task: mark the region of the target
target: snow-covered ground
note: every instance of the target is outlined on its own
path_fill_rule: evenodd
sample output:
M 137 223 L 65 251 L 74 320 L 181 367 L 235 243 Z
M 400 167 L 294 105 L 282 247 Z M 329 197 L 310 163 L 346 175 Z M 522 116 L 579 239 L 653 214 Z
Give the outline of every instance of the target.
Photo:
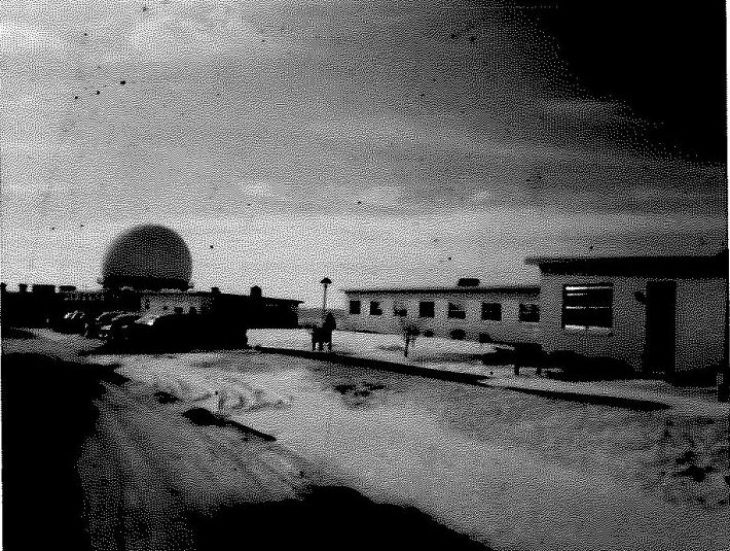
M 403 354 L 403 343 L 400 335 L 395 335 L 342 331 L 335 331 L 333 335 L 333 352 L 340 354 L 432 369 L 481 375 L 489 378 L 484 381 L 485 386 L 563 392 L 586 395 L 595 395 L 658 402 L 662 403 L 674 409 L 675 413 L 690 416 L 703 415 L 718 419 L 727 417 L 728 405 L 717 402 L 714 388 L 680 388 L 663 381 L 642 379 L 585 382 L 568 382 L 535 375 L 535 368 L 522 368 L 518 377 L 511 366 L 484 365 L 481 359 L 482 355 L 495 351 L 495 345 L 433 337 L 420 337 L 406 359 Z M 311 337 L 308 329 L 263 329 L 249 331 L 249 345 L 311 351 Z
M 672 411 L 642 412 L 549 399 L 493 388 L 479 387 L 252 351 L 195 354 L 96 356 L 93 361 L 115 365 L 133 384 L 176 395 L 187 405 L 217 410 L 221 391 L 238 396 L 223 403 L 223 412 L 242 423 L 277 437 L 280 443 L 312 462 L 321 478 L 352 485 L 372 499 L 415 506 L 442 522 L 498 549 L 693 549 L 707 551 L 726 549 L 730 536 L 728 489 L 722 479 L 727 459 L 728 424 L 702 415 L 691 417 L 673 415 Z
M 192 403 L 216 413 L 229 414 L 236 411 L 248 411 L 269 407 L 287 407 L 290 403 L 292 398 L 268 391 L 263 387 L 253 385 L 234 371 L 222 371 L 218 369 L 210 369 L 211 366 L 221 367 L 251 363 L 252 355 L 246 352 L 226 352 L 227 362 L 222 360 L 221 355 L 217 353 L 135 355 L 105 355 L 95 356 L 93 361 L 101 365 L 112 365 L 119 366 L 116 371 L 135 383 L 148 386 L 155 392 L 160 392 L 182 402 Z
M 494 345 L 432 337 L 419 337 L 413 346 L 409 347 L 408 358 L 404 357 L 404 344 L 402 338 L 398 335 L 340 331 L 333 331 L 333 352 L 371 359 L 442 370 L 488 375 L 494 369 L 481 363 L 481 355 L 494 351 Z M 257 346 L 303 350 L 311 350 L 311 333 L 309 329 L 261 329 L 248 331 L 249 345 Z

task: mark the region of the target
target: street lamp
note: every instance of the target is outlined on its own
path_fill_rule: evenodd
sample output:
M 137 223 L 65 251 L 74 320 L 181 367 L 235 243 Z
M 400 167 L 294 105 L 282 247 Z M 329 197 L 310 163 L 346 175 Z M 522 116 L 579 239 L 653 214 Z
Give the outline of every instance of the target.
M 327 288 L 332 282 L 329 278 L 325 277 L 326 278 L 322 279 L 320 283 L 323 285 L 323 299 L 322 314 L 322 318 L 324 319 L 326 315 Z

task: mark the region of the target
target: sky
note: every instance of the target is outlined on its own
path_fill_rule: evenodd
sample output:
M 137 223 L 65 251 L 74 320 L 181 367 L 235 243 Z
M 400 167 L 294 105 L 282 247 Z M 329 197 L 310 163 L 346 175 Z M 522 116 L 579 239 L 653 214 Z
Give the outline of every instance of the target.
M 535 283 L 538 269 L 523 263 L 527 255 L 713 254 L 727 245 L 727 219 L 724 3 L 708 3 L 689 12 L 648 2 L 642 11 L 621 0 L 611 4 L 559 0 L 554 3 L 391 1 L 72 2 L 51 1 L 37 4 L 10 1 L 0 4 L 0 125 L 0 188 L 2 195 L 2 281 L 96 286 L 106 245 L 122 230 L 137 223 L 161 223 L 181 233 L 192 251 L 195 288 L 242 292 L 259 284 L 266 295 L 320 302 L 322 277 L 333 279 L 335 305 L 345 288 L 451 285 L 460 277 L 479 277 L 484 284 Z

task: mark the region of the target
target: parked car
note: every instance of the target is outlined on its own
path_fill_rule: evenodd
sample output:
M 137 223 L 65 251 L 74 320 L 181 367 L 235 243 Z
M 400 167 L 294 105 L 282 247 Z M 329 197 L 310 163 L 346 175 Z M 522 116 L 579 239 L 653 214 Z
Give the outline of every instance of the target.
M 94 318 L 88 319 L 85 326 L 85 336 L 89 338 L 95 338 L 100 337 L 99 331 L 101 327 L 109 324 L 114 317 L 126 313 L 125 311 L 106 311 Z
M 246 333 L 243 325 L 232 320 L 222 320 L 216 317 L 204 314 L 196 314 L 169 313 L 146 315 L 129 324 L 124 337 L 130 345 L 155 348 L 180 349 L 190 348 L 195 346 L 226 345 L 234 343 L 246 346 Z
M 127 328 L 141 317 L 141 314 L 137 313 L 125 313 L 116 316 L 113 318 L 106 324 L 99 327 L 99 337 L 106 340 L 117 342 L 123 340 L 127 332 Z
M 191 343 L 191 339 L 195 338 L 195 331 L 198 327 L 196 316 L 176 313 L 143 316 L 129 325 L 126 334 L 127 340 L 133 344 L 148 347 L 166 346 L 184 347 Z
M 76 310 L 71 312 L 66 313 L 60 321 L 58 328 L 60 332 L 70 333 L 83 331 L 86 315 L 83 311 Z

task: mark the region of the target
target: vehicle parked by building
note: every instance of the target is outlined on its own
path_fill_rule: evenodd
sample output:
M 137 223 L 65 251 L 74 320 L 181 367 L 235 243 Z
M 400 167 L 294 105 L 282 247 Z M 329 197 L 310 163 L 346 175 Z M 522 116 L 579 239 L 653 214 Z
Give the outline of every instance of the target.
M 83 311 L 75 310 L 74 311 L 68 312 L 61 318 L 56 327 L 59 332 L 70 333 L 79 333 L 83 331 L 86 315 Z
M 100 328 L 109 324 L 111 320 L 120 315 L 127 313 L 125 310 L 115 310 L 113 311 L 106 311 L 94 318 L 91 318 L 87 320 L 85 328 L 85 336 L 89 338 L 100 338 Z
M 164 314 L 148 314 L 127 325 L 127 330 L 122 332 L 123 337 L 129 346 L 135 347 L 161 349 L 187 349 L 197 346 L 225 345 L 234 344 L 241 346 L 246 346 L 246 333 L 245 318 L 241 317 L 238 321 L 230 319 L 222 319 L 218 316 L 206 314 L 176 312 Z
M 124 313 L 114 317 L 107 324 L 100 326 L 98 332 L 99 338 L 112 342 L 119 342 L 123 340 L 129 326 L 141 317 L 141 313 Z

